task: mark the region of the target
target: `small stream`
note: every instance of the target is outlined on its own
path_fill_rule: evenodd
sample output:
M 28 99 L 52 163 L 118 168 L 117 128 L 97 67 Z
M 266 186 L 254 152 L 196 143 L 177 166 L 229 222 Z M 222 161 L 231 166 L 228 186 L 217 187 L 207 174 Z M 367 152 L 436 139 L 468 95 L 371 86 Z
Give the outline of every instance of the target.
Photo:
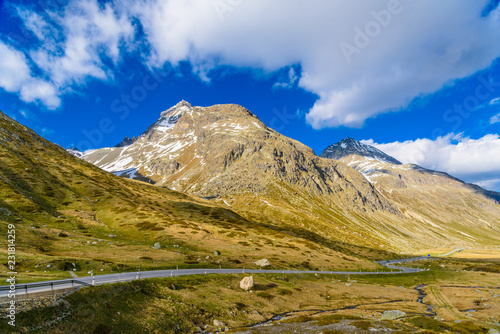
M 247 328 L 254 328 L 262 326 L 270 323 L 276 321 L 278 321 L 288 316 L 299 313 L 305 313 L 314 312 L 308 315 L 311 316 L 324 313 L 336 312 L 344 310 L 348 310 L 355 309 L 361 306 L 376 305 L 388 304 L 393 303 L 403 302 L 403 300 L 392 300 L 394 301 L 380 302 L 381 303 L 364 304 L 352 305 L 336 309 L 324 310 L 313 309 L 309 310 L 303 310 L 291 311 L 279 314 L 274 316 L 270 319 L 264 321 L 250 326 Z
M 427 295 L 424 291 L 423 288 L 427 285 L 421 284 L 423 285 L 418 285 L 418 286 L 414 288 L 419 294 L 419 296 L 417 300 L 417 302 L 423 304 L 427 306 L 427 310 L 430 314 L 426 316 L 432 317 L 437 315 L 437 314 L 433 309 L 432 305 L 430 304 L 424 303 L 423 300 Z
M 248 328 L 257 328 L 271 323 L 282 319 L 289 316 L 301 313 L 308 313 L 309 316 L 326 313 L 332 313 L 344 310 L 349 310 L 356 309 L 361 306 L 376 305 L 380 305 L 394 303 L 403 302 L 403 300 L 394 300 L 390 301 L 376 303 L 366 304 L 361 304 L 346 306 L 341 308 L 325 310 L 314 309 L 302 310 L 290 311 L 275 315 L 271 318 L 267 320 L 245 327 Z M 417 301 L 419 303 L 426 305 L 428 314 L 425 316 L 432 317 L 438 315 L 433 309 L 432 305 L 422 302 L 427 295 L 423 289 L 426 285 L 419 285 L 414 288 L 419 294 Z
M 342 311 L 343 310 L 348 310 L 355 309 L 361 306 L 374 305 L 380 305 L 401 302 L 404 300 L 395 300 L 391 301 L 377 303 L 352 305 L 341 308 L 336 309 L 324 310 L 313 309 L 307 310 L 303 310 L 291 311 L 275 315 L 270 319 L 261 322 L 250 326 L 247 328 L 254 328 L 262 326 L 270 323 L 276 321 L 278 321 L 288 316 L 300 313 L 311 313 L 308 315 L 315 315 L 325 313 Z M 433 311 L 433 305 L 422 302 L 427 295 L 423 289 L 426 285 L 422 284 L 414 288 L 419 294 L 417 301 L 419 303 L 426 305 L 428 314 L 425 316 L 432 317 L 437 316 L 437 313 Z

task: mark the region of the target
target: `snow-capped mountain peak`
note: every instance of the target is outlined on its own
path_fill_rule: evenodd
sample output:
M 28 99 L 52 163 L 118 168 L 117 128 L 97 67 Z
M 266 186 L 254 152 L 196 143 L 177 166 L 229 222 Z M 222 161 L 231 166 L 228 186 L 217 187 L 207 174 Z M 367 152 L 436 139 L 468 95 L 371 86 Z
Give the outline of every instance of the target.
M 348 137 L 341 141 L 330 146 L 325 149 L 321 155 L 321 157 L 333 159 L 338 160 L 344 157 L 351 155 L 357 155 L 397 165 L 401 165 L 401 162 L 372 146 L 364 144 L 352 138 Z
M 66 151 L 71 154 L 79 158 L 81 158 L 83 156 L 83 152 L 82 152 L 78 149 L 76 147 L 72 147 L 66 150 Z
M 162 118 L 166 116 L 174 116 L 182 114 L 184 112 L 189 111 L 193 109 L 193 106 L 188 102 L 184 100 L 179 101 L 177 104 L 162 112 L 160 118 Z
M 174 127 L 177 123 L 179 119 L 184 113 L 192 111 L 193 109 L 192 105 L 186 101 L 182 100 L 174 106 L 162 112 L 159 119 L 153 124 L 152 128 L 157 128 L 170 129 Z

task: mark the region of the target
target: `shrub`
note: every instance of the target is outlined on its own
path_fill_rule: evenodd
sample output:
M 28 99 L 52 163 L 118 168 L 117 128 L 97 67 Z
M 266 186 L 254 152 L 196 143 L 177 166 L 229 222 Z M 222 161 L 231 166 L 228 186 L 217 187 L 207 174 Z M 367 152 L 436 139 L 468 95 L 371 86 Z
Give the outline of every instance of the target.
M 258 292 L 257 295 L 259 297 L 267 299 L 271 299 L 275 297 L 274 296 L 266 292 Z
M 283 288 L 279 288 L 278 290 L 277 288 L 277 293 L 280 295 L 284 296 L 285 295 L 290 295 L 294 293 L 291 290 Z

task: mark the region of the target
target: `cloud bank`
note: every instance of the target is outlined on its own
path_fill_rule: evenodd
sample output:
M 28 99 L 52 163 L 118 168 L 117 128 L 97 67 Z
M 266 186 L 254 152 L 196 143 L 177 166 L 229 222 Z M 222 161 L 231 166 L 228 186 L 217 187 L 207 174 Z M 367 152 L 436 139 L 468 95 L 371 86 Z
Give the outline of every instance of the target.
M 17 15 L 39 41 L 27 50 L 15 50 L 2 43 L 18 60 L 21 67 L 35 68 L 43 73 L 40 77 L 46 84 L 34 83 L 22 93 L 19 82 L 30 81 L 29 76 L 1 80 L 0 86 L 10 92 L 18 92 L 25 101 L 39 100 L 51 108 L 57 107 L 59 97 L 91 79 L 110 80 L 125 55 L 133 54 L 150 67 L 161 67 L 164 63 L 176 64 L 181 61 L 190 61 L 194 70 L 202 79 L 209 80 L 209 71 L 219 65 L 243 66 L 271 72 L 296 64 L 301 64 L 298 86 L 318 95 L 319 99 L 305 117 L 314 128 L 345 126 L 360 127 L 367 118 L 404 108 L 416 97 L 440 90 L 443 86 L 487 68 L 500 54 L 500 25 L 498 8 L 484 16 L 489 1 L 446 0 L 440 1 L 380 0 L 338 1 L 320 0 L 313 3 L 300 0 L 277 0 L 272 2 L 261 0 L 118 0 L 103 5 L 94 0 L 73 0 L 65 7 L 37 13 L 29 8 L 21 8 Z
M 419 139 L 411 141 L 397 142 L 382 144 L 376 143 L 372 140 L 365 140 L 364 143 L 374 146 L 404 163 L 413 163 L 429 169 L 446 172 L 465 181 L 477 184 L 489 189 L 500 191 L 500 137 L 496 134 L 490 134 L 478 139 L 465 138 L 460 135 L 450 134 L 449 135 L 437 138 L 436 140 L 423 139 Z

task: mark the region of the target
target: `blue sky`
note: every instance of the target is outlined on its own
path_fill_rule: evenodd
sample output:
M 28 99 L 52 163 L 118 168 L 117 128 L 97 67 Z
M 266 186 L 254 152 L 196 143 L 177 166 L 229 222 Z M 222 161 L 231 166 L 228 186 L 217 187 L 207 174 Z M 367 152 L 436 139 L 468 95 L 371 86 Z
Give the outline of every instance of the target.
M 76 146 L 82 150 L 114 145 L 127 136 L 139 135 L 158 118 L 161 112 L 183 99 L 195 105 L 206 106 L 222 103 L 238 103 L 249 109 L 270 127 L 311 147 L 319 154 L 329 145 L 349 136 L 373 144 L 402 161 L 444 171 L 489 189 L 500 190 L 500 60 L 500 12 L 497 1 L 412 1 L 404 0 L 342 2 L 328 1 L 307 2 L 295 0 L 274 2 L 235 0 L 182 1 L 178 0 L 104 1 L 43 0 L 23 3 L 3 2 L 1 7 L 0 46 L 0 109 L 48 139 L 64 147 Z

